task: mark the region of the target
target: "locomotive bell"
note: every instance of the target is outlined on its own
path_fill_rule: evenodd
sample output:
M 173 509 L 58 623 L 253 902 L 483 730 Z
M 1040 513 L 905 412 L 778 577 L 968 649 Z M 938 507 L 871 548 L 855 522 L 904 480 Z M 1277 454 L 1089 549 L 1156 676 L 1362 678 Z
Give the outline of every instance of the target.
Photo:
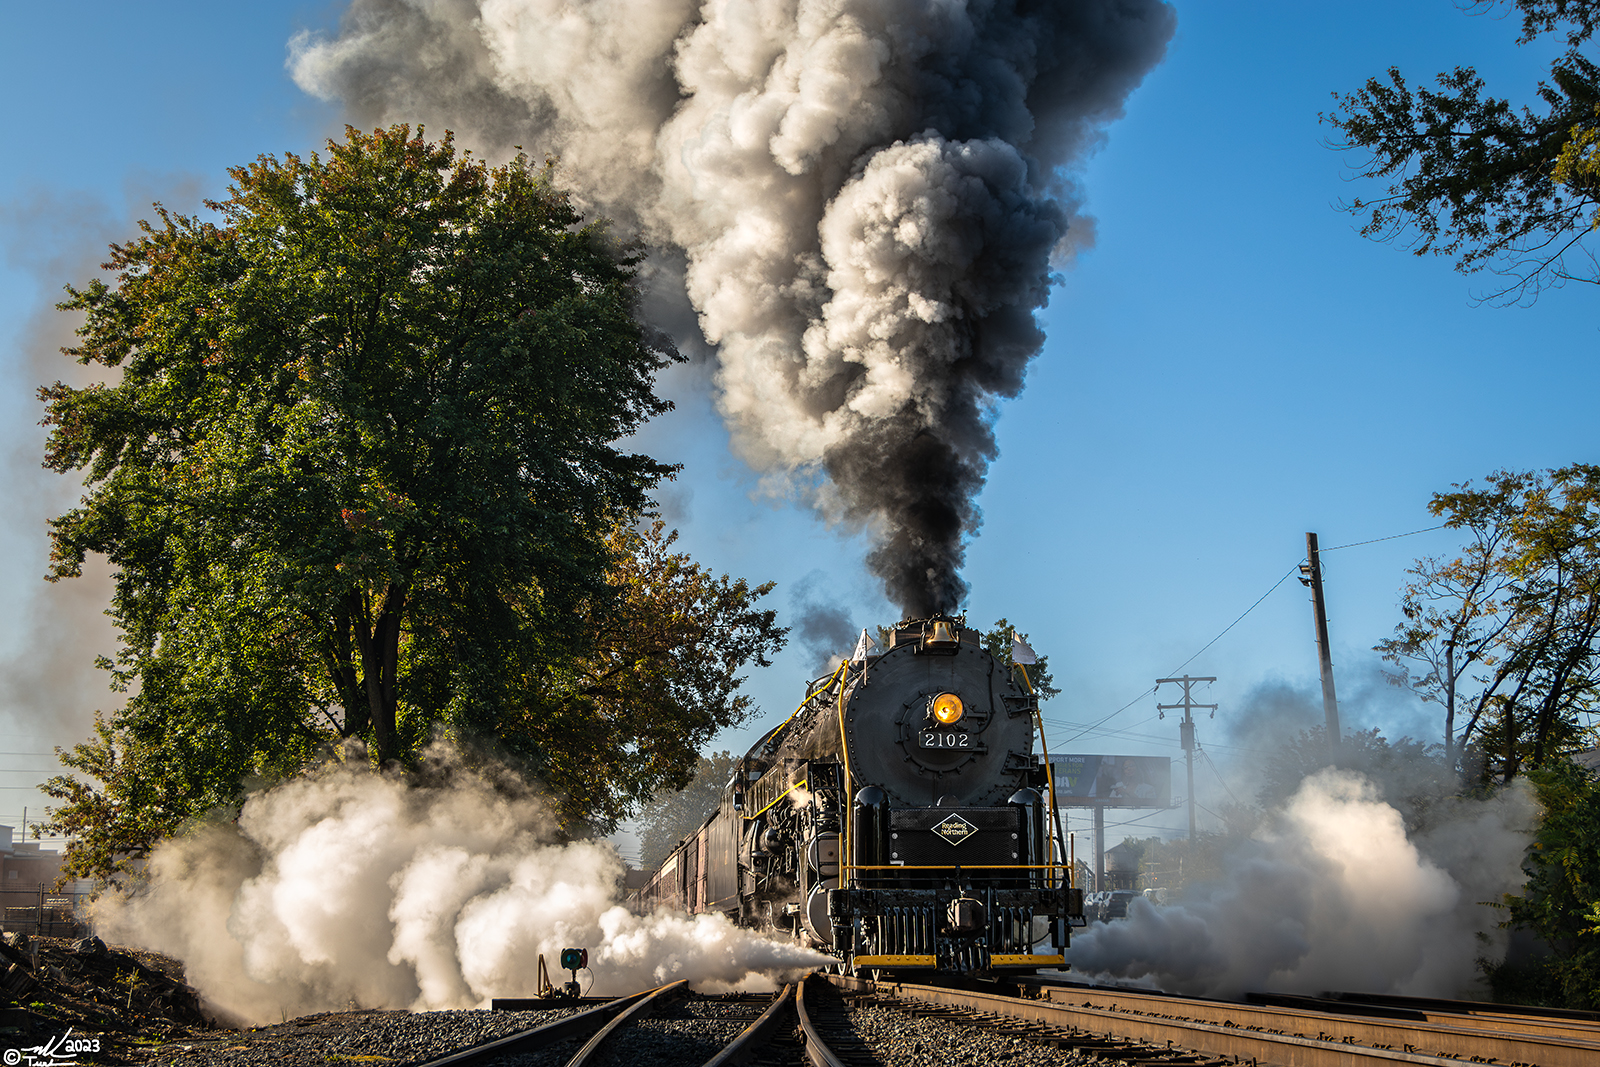
M 924 650 L 952 650 L 959 646 L 959 638 L 955 627 L 949 619 L 934 619 L 921 644 Z

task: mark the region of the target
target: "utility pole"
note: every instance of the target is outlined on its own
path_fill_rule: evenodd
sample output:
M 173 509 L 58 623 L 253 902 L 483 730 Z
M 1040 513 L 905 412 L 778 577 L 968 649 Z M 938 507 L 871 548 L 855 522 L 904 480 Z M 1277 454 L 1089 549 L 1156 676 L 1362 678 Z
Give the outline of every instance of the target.
M 1301 565 L 1301 583 L 1311 588 L 1314 610 L 1316 639 L 1318 650 L 1330 763 L 1337 765 L 1340 757 L 1341 737 L 1338 709 L 1333 675 L 1317 534 L 1307 531 L 1307 563 Z
M 1195 747 L 1192 709 L 1211 710 L 1213 719 L 1217 704 L 1197 704 L 1192 699 L 1192 685 L 1200 682 L 1215 683 L 1216 677 L 1191 677 L 1186 675 L 1180 678 L 1157 679 L 1157 686 L 1170 683 L 1177 683 L 1183 686 L 1182 702 L 1170 704 L 1158 704 L 1158 710 L 1164 719 L 1164 711 L 1181 708 L 1184 712 L 1184 718 L 1180 726 L 1181 743 L 1185 753 L 1187 772 L 1189 839 L 1194 842 L 1196 832 L 1195 799 L 1193 757 Z
M 1093 805 L 1094 821 L 1095 873 L 1094 891 L 1098 893 L 1105 885 L 1105 839 L 1104 804 L 1097 803 Z

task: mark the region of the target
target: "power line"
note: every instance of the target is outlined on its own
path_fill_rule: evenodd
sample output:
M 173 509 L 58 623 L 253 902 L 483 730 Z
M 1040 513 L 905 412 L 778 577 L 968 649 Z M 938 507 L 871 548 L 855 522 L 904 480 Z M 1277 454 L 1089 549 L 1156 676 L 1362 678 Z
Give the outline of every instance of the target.
M 1132 700 L 1089 726 L 1084 728 L 1072 736 L 1066 739 L 1067 744 L 1094 731 L 1112 718 L 1126 710 L 1147 696 L 1155 693 L 1155 687 L 1154 686 L 1142 692 Z
M 1157 813 L 1153 813 L 1112 823 L 1105 824 L 1107 829 L 1126 826 L 1143 824 L 1146 820 L 1152 819 L 1157 817 Z M 1181 828 L 1175 827 L 1160 827 L 1160 829 L 1176 831 Z M 1172 809 L 1158 809 L 1158 812 L 1163 811 Z
M 1220 632 L 1186 660 L 1167 674 L 1175 675 L 1219 640 L 1247 616 L 1298 569 L 1298 563 L 1287 571 L 1264 593 L 1242 613 Z M 1158 687 L 1152 686 L 1121 707 L 1065 740 L 1069 743 L 1090 733 L 1147 696 L 1154 693 Z
M 1121 736 L 1164 741 L 1168 739 L 1135 732 L 1137 728 L 1155 720 L 1157 716 L 1150 716 L 1146 718 L 1122 727 L 1107 729 L 1102 733 L 1112 736 Z M 1045 718 L 1045 723 L 1053 728 L 1067 730 L 1075 728 L 1075 724 L 1058 717 L 1050 716 Z
M 1142 725 L 1156 718 L 1152 716 L 1128 727 L 1108 729 L 1100 732 L 1099 736 L 1104 737 L 1152 742 L 1159 747 L 1181 750 L 1181 745 L 1170 737 L 1137 732 L 1131 727 Z M 1250 746 L 1234 745 L 1213 741 L 1206 743 L 1205 748 L 1228 752 L 1242 753 L 1251 751 Z M 1072 724 L 1060 719 L 1047 717 L 1045 721 L 1047 726 L 1063 729 L 1070 729 Z
M 1169 677 L 1176 674 L 1195 660 L 1236 626 L 1291 576 L 1299 570 L 1300 563 L 1296 563 L 1243 612 L 1195 653 L 1168 673 Z M 1143 691 L 1127 703 L 1065 740 L 1067 744 L 1096 731 L 1101 726 L 1156 691 L 1156 686 Z M 1450 524 L 1441 524 L 1437 526 L 1321 549 L 1322 552 L 1332 551 L 1413 536 L 1446 528 Z
M 1243 805 L 1221 774 L 1219 770 L 1203 748 L 1200 751 L 1207 765 L 1212 771 L 1232 799 L 1237 804 Z
M 1225 628 L 1198 651 L 1173 670 L 1168 672 L 1169 676 L 1176 674 L 1213 645 L 1247 616 L 1291 576 L 1298 571 L 1298 563 L 1281 577 L 1259 598 Z
M 1325 552 L 1366 545 L 1396 539 L 1403 538 L 1446 528 L 1450 524 L 1446 523 L 1423 529 L 1352 543 L 1320 549 Z
M 1098 737 L 1120 740 L 1138 741 L 1169 749 L 1180 749 L 1179 744 L 1169 738 L 1153 735 L 1122 730 L 1107 730 L 1099 732 Z

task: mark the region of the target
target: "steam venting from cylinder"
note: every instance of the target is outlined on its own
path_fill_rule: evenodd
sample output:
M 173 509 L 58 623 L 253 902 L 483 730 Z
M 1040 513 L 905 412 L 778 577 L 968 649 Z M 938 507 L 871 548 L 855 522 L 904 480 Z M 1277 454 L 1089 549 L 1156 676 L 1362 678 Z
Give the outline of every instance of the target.
M 650 263 L 655 318 L 680 307 L 679 338 L 693 336 L 686 298 L 719 362 L 718 397 L 737 451 L 776 488 L 802 492 L 829 517 L 870 527 L 877 544 L 868 562 L 910 618 L 957 609 L 967 589 L 958 572 L 979 518 L 974 502 L 997 451 L 992 427 L 999 398 L 1015 397 L 1044 338 L 1034 314 L 1046 304 L 1052 271 L 1093 239 L 1070 168 L 1082 162 L 1145 73 L 1161 58 L 1175 20 L 1161 0 L 353 0 L 335 38 L 299 37 L 292 44 L 292 74 L 304 89 L 343 102 L 358 122 L 423 121 L 497 154 L 519 145 L 556 155 L 579 200 L 662 251 Z

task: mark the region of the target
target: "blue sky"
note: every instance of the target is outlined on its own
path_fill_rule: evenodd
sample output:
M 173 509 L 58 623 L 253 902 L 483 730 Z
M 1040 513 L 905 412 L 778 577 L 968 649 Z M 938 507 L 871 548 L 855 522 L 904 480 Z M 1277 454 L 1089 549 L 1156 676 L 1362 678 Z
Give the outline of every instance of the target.
M 1176 726 L 1141 692 L 1199 650 L 1299 561 L 1308 529 L 1330 547 L 1428 527 L 1430 494 L 1496 469 L 1544 467 L 1597 459 L 1586 400 L 1597 392 L 1595 292 L 1580 284 L 1547 293 L 1529 308 L 1479 302 L 1490 281 L 1361 237 L 1336 202 L 1363 190 L 1317 120 L 1331 96 L 1394 64 L 1416 79 L 1464 62 L 1478 65 L 1493 89 L 1525 99 L 1550 56 L 1547 46 L 1516 47 L 1514 20 L 1463 15 L 1450 0 L 1399 4 L 1178 3 L 1178 34 L 1083 177 L 1099 241 L 1065 276 L 1045 315 L 1050 337 L 1021 397 L 1000 409 L 1000 455 L 980 502 L 985 520 L 966 567 L 973 621 L 1010 617 L 1050 656 L 1062 694 L 1048 706 L 1057 750 L 1179 755 Z M 0 762 L 0 822 L 16 822 L 52 746 L 85 735 L 93 708 L 111 706 L 91 659 L 109 644 L 99 583 L 47 587 L 42 519 L 71 498 L 71 486 L 38 471 L 37 384 L 71 371 L 50 349 L 64 341 L 65 318 L 44 310 L 67 280 L 85 281 L 106 240 L 128 234 L 154 198 L 186 211 L 223 188 L 226 169 L 264 152 L 309 151 L 342 125 L 337 109 L 300 93 L 283 67 L 292 34 L 333 27 L 342 4 L 10 5 L 0 58 L 9 147 L 0 164 L 0 456 L 8 505 L 0 525 L 0 726 L 10 730 Z M 715 570 L 780 584 L 772 600 L 791 622 L 804 599 L 843 605 L 860 626 L 890 621 L 892 613 L 861 565 L 863 542 L 792 505 L 759 497 L 712 410 L 704 368 L 679 368 L 662 383 L 679 407 L 641 435 L 647 449 L 686 468 L 662 498 L 687 550 Z M 1185 670 L 1220 679 L 1203 698 L 1221 706 L 1199 735 L 1220 770 L 1201 772 L 1202 804 L 1255 792 L 1237 725 L 1263 686 L 1315 692 L 1316 661 L 1306 592 L 1291 578 Z M 1446 531 L 1342 550 L 1327 557 L 1330 624 L 1346 723 L 1435 738 L 1434 717 L 1378 684 L 1372 645 L 1392 630 L 1403 569 L 1414 556 L 1452 548 Z M 797 700 L 815 658 L 796 646 L 749 683 L 768 724 Z M 1184 825 L 1176 811 L 1138 815 L 1132 833 Z M 764 727 L 755 722 L 715 746 L 740 748 Z M 1092 732 L 1082 728 L 1133 702 Z

